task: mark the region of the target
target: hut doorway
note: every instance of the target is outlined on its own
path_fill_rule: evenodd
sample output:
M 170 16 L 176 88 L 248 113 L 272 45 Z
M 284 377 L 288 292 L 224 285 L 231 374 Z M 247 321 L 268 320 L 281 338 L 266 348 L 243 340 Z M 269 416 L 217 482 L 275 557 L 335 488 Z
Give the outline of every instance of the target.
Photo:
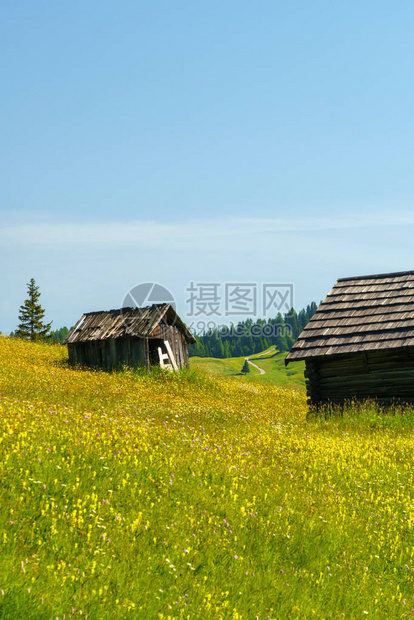
M 159 366 L 160 360 L 159 361 L 158 347 L 161 347 L 163 353 L 167 353 L 164 341 L 163 339 L 153 338 L 148 339 L 149 362 L 150 366 Z

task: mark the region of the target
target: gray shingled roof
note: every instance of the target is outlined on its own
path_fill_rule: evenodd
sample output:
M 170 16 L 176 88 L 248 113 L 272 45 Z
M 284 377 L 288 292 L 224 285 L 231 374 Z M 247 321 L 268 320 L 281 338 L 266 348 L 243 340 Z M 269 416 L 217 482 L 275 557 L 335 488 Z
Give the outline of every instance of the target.
M 339 279 L 301 334 L 286 358 L 284 363 L 316 357 L 414 346 L 414 271 L 345 278 Z
M 149 307 L 137 308 L 125 308 L 106 311 L 91 312 L 83 315 L 70 332 L 65 340 L 66 344 L 95 340 L 104 340 L 110 338 L 131 337 L 155 337 L 154 330 L 165 317 L 168 324 L 181 328 L 188 342 L 192 343 L 197 342 L 170 304 L 155 304 Z

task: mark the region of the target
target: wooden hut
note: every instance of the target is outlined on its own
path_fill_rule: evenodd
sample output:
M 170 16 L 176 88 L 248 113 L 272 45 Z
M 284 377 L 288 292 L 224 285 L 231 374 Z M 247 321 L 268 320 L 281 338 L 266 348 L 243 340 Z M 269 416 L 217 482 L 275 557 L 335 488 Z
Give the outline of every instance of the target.
M 341 404 L 348 399 L 374 399 L 386 405 L 398 402 L 414 403 L 414 271 L 345 278 L 339 279 L 301 334 L 285 360 L 286 365 L 292 361 L 305 360 L 306 368 L 308 403 L 317 407 L 329 403 Z
M 69 363 L 110 369 L 126 365 L 133 367 L 143 366 L 148 370 L 154 365 L 177 369 L 189 366 L 188 344 L 197 342 L 170 304 L 155 304 L 149 307 L 137 308 L 124 308 L 115 310 L 85 313 L 70 332 L 64 342 L 68 345 Z

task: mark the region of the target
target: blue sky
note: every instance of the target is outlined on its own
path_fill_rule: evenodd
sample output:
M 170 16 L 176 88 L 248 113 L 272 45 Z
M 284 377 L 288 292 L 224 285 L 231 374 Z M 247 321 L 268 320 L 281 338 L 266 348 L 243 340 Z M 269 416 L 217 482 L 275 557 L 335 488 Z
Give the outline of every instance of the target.
M 296 307 L 324 297 L 339 276 L 413 269 L 414 195 L 414 166 L 413 2 L 356 2 L 196 2 L 16 1 L 0 4 L 0 80 L 2 92 L 0 122 L 0 249 L 1 269 L 0 330 L 6 333 L 16 327 L 18 308 L 26 296 L 26 282 L 33 276 L 40 286 L 47 317 L 55 327 L 73 324 L 82 312 L 120 306 L 126 290 L 141 282 L 156 281 L 172 289 L 182 313 L 185 308 L 185 289 L 190 281 L 243 282 L 294 282 Z

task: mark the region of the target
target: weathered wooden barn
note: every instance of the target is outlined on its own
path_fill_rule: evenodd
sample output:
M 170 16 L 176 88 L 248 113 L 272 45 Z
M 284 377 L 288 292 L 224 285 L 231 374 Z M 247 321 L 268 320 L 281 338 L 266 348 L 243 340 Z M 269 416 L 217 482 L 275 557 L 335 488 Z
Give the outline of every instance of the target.
M 127 365 L 131 367 L 144 367 L 148 370 L 155 365 L 177 369 L 189 366 L 188 345 L 197 341 L 170 304 L 155 304 L 149 307 L 137 308 L 124 308 L 116 310 L 85 313 L 69 333 L 65 341 L 68 346 L 69 360 L 70 364 L 78 364 L 109 369 Z
M 397 402 L 414 403 L 414 271 L 345 278 L 339 279 L 301 334 L 285 360 L 286 364 L 298 360 L 305 360 L 306 368 L 308 403 L 316 408 L 327 403 L 341 404 L 348 399 L 374 399 L 380 403 L 387 405 Z

